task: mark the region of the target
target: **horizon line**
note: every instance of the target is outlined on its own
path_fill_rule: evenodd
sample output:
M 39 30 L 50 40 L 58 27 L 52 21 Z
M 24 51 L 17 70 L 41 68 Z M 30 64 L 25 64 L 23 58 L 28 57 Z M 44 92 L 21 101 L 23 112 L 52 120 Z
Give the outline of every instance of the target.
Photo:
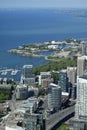
M 18 10 L 25 9 L 23 10 L 34 9 L 71 9 L 69 10 L 76 9 L 87 9 L 86 7 L 3 7 L 5 8 L 0 7 L 0 10 Z

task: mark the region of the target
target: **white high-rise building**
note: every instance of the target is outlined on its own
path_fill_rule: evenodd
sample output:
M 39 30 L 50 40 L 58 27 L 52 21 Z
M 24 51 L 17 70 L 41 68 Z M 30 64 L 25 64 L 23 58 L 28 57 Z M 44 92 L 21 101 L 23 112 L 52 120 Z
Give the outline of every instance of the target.
M 85 121 L 86 120 L 87 122 L 87 75 L 84 76 L 80 78 L 77 78 L 77 99 L 76 104 L 75 117 L 76 119 L 80 119 Z
M 58 86 L 58 85 L 51 83 L 48 89 L 48 109 L 52 110 L 50 111 L 56 110 L 56 111 L 60 109 L 61 105 L 61 87 Z
M 75 115 L 74 119 L 70 121 L 70 130 L 72 129 L 73 130 L 87 130 L 87 75 L 83 75 L 85 76 L 79 77 L 81 78 L 77 77 L 77 97 L 75 109 Z
M 78 77 L 83 76 L 85 72 L 86 62 L 86 58 L 83 56 L 79 57 L 78 56 L 77 63 L 77 75 Z

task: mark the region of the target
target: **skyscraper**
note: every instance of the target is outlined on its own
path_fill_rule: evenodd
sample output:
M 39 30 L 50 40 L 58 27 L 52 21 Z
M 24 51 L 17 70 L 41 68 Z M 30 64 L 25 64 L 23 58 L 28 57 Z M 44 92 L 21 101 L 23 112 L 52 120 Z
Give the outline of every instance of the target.
M 87 75 L 83 76 L 81 78 L 77 78 L 77 96 L 76 107 L 76 111 L 74 112 L 76 112 L 75 116 L 77 119 L 86 120 L 87 120 Z
M 68 83 L 68 90 L 70 98 L 75 97 L 71 95 L 74 95 L 73 91 L 74 92 L 76 93 L 75 89 L 76 89 L 75 85 L 77 77 L 77 68 L 75 67 L 67 67 L 67 71 Z M 75 93 L 75 95 L 76 95 L 76 94 Z
M 83 75 L 84 75 L 85 70 L 86 66 L 86 58 L 83 56 L 79 57 L 78 56 L 77 63 L 77 76 L 79 76 L 79 77 Z
M 23 77 L 26 78 L 30 78 L 32 75 L 32 70 L 33 66 L 31 65 L 24 65 L 23 68 Z
M 59 73 L 59 86 L 61 87 L 61 91 L 64 92 L 68 92 L 68 84 L 67 71 L 65 70 L 61 70 Z
M 60 109 L 61 105 L 61 87 L 58 86 L 58 85 L 51 83 L 48 89 L 48 109 L 52 110 L 51 111 L 55 110 L 58 111 Z
M 83 40 L 81 44 L 82 51 L 82 55 L 86 55 L 86 45 Z
M 75 67 L 67 67 L 67 73 L 68 81 L 71 85 L 72 87 L 73 85 L 74 84 L 76 83 L 77 72 L 77 68 Z
M 73 130 L 87 130 L 87 75 L 85 75 L 79 78 L 77 78 L 77 97 L 75 111 L 75 116 L 74 120 L 70 121 L 73 123 L 71 123 L 73 128 Z
M 32 70 L 33 66 L 31 65 L 24 65 L 22 70 L 21 83 L 26 84 L 33 86 L 35 86 L 35 78 L 33 74 L 32 75 Z
M 26 130 L 45 130 L 45 124 L 44 123 L 46 122 L 44 122 L 42 114 L 36 114 L 34 113 L 30 114 L 26 112 L 24 115 L 25 124 L 27 124 L 25 126 Z

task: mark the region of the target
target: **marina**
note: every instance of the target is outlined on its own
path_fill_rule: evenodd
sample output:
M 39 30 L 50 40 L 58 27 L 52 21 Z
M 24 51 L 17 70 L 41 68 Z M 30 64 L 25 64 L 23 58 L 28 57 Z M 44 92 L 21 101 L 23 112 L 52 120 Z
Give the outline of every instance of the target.
M 4 71 L 0 74 L 3 75 L 7 75 L 7 71 Z
M 17 69 L 9 69 L 5 68 L 7 69 L 1 69 L 0 72 L 0 79 L 4 80 L 5 79 L 11 79 L 15 81 L 19 81 L 20 79 L 21 74 L 21 70 Z
M 12 69 L 3 69 L 1 70 L 0 71 L 1 75 L 7 75 L 8 72 L 12 71 Z
M 7 75 L 9 71 L 11 74 L 12 75 L 16 75 L 18 71 L 19 71 L 21 70 L 11 69 L 3 69 L 5 70 L 0 70 L 0 74 L 3 75 Z
M 17 74 L 19 70 L 12 70 L 11 73 L 11 75 L 16 75 Z

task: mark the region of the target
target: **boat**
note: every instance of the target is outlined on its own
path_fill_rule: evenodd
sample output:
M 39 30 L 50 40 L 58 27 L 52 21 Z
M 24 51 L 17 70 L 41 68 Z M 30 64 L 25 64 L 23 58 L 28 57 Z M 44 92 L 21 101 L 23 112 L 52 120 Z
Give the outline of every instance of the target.
M 1 74 L 2 75 L 7 75 L 8 72 L 5 70 L 3 70 Z
M 19 70 L 12 70 L 11 75 L 16 75 L 18 71 Z

